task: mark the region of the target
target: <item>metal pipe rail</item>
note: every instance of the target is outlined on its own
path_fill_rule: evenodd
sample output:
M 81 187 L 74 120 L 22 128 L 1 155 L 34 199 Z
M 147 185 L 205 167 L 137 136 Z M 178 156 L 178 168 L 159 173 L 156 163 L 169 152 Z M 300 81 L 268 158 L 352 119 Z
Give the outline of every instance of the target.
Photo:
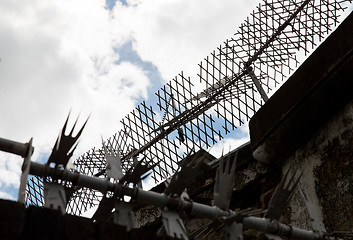
M 25 157 L 26 157 L 29 150 L 29 143 L 22 143 L 6 139 L 2 138 L 0 138 L 0 151 L 2 151 L 18 155 L 24 158 Z
M 27 178 L 29 170 L 28 164 L 30 164 L 30 159 L 33 153 L 34 149 L 32 145 L 33 138 L 32 140 L 32 137 L 28 143 L 22 143 L 6 139 L 0 138 L 0 151 L 2 151 L 18 155 L 24 158 L 24 160 L 22 166 L 22 172 L 18 196 L 18 202 L 23 203 L 24 203 L 25 199 L 26 189 Z
M 194 202 L 180 198 L 176 198 L 162 194 L 150 191 L 146 191 L 136 187 L 129 187 L 119 183 L 113 183 L 105 179 L 83 175 L 77 172 L 73 172 L 65 169 L 53 168 L 47 165 L 31 162 L 30 170 L 29 173 L 40 177 L 51 177 L 55 180 L 63 180 L 72 182 L 76 186 L 89 188 L 100 191 L 104 194 L 109 191 L 114 193 L 116 197 L 130 196 L 132 200 L 142 203 L 156 206 L 157 207 L 166 207 L 170 210 L 185 212 L 197 217 L 206 218 L 214 220 L 217 219 L 226 220 L 236 216 L 237 213 L 230 211 L 225 211 L 215 206 L 210 206 Z M 284 224 L 264 218 L 245 216 L 233 219 L 240 219 L 245 228 L 254 229 L 263 232 L 286 237 L 291 239 L 310 240 L 331 240 L 338 239 L 318 233 L 293 227 L 289 225 Z

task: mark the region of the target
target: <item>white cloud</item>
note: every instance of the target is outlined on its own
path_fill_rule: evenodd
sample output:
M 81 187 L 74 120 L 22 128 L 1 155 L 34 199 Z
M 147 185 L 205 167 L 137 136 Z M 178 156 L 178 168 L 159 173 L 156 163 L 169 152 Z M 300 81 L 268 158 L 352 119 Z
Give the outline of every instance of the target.
M 100 136 L 107 138 L 120 129 L 120 119 L 133 109 L 137 102 L 137 98 L 150 96 L 148 89 L 150 82 L 141 66 L 134 65 L 126 60 L 115 64 L 120 59 L 114 48 L 122 47 L 127 41 L 133 41 L 133 47 L 142 59 L 155 65 L 167 81 L 184 69 L 188 71 L 197 67 L 199 61 L 226 38 L 230 37 L 240 23 L 257 2 L 224 0 L 215 2 L 210 0 L 186 1 L 164 1 L 160 0 L 128 1 L 129 5 L 124 7 L 118 0 L 113 12 L 105 8 L 105 0 L 47 1 L 31 0 L 23 2 L 13 1 L 0 1 L 2 12 L 0 16 L 0 112 L 1 116 L 0 137 L 26 143 L 33 136 L 35 149 L 32 160 L 37 161 L 49 154 L 70 109 L 72 109 L 71 125 L 76 116 L 81 112 L 80 123 L 91 113 L 91 116 L 76 152 L 76 156 L 95 146 L 100 146 Z M 5 186 L 18 187 L 22 158 L 15 156 L 0 155 L 0 190 Z
M 95 213 L 98 208 L 98 204 L 97 206 L 95 206 L 89 209 L 80 216 L 83 217 L 91 219 Z
M 101 76 L 103 72 L 109 71 L 117 57 L 112 48 L 110 35 L 109 14 L 99 1 L 82 2 L 60 1 L 30 1 L 19 5 L 13 4 L 0 3 L 2 10 L 0 25 L 1 38 L 0 43 L 0 54 L 2 60 L 0 66 L 0 103 L 0 109 L 4 116 L 1 128 L 2 136 L 22 141 L 28 141 L 29 137 L 33 136 L 37 145 L 41 146 L 50 139 L 52 145 L 70 108 L 78 109 L 85 108 L 86 99 L 92 98 L 89 91 L 92 87 L 93 81 Z M 95 95 L 95 102 L 101 101 Z
M 114 19 L 122 26 L 121 31 L 115 31 L 116 35 L 134 38 L 134 48 L 144 61 L 151 61 L 157 66 L 165 80 L 169 81 L 182 70 L 188 73 L 197 73 L 197 65 L 204 57 L 235 32 L 240 24 L 254 7 L 258 4 L 258 0 L 242 1 L 221 0 L 216 2 L 211 0 L 196 0 L 192 1 L 180 0 L 165 1 L 163 0 L 150 0 L 148 1 L 132 1 L 136 4 L 128 7 L 121 4 L 116 5 L 113 12 Z
M 147 88 L 149 81 L 140 67 L 124 62 L 118 65 L 114 64 L 119 58 L 112 45 L 113 40 L 111 34 L 112 26 L 109 11 L 104 8 L 104 1 L 44 1 L 31 1 L 18 5 L 1 2 L 2 13 L 0 24 L 0 55 L 1 59 L 0 68 L 0 110 L 2 114 L 2 124 L 0 128 L 2 136 L 19 141 L 26 142 L 33 136 L 37 151 L 50 148 L 54 143 L 68 112 L 72 108 L 74 112 L 73 117 L 81 109 L 83 118 L 92 113 L 91 119 L 85 131 L 99 131 L 105 135 L 111 134 L 118 129 L 117 122 L 136 105 L 136 98 L 147 95 Z M 99 135 L 94 137 L 100 139 Z
M 6 199 L 13 200 L 13 201 L 17 200 L 15 197 L 10 194 L 9 193 L 0 191 L 0 199 Z
M 223 153 L 223 155 L 224 155 L 242 145 L 250 141 L 250 138 L 248 124 L 246 123 L 237 129 L 232 135 L 225 138 L 221 141 L 216 144 L 209 150 L 211 154 L 217 158 L 221 157 Z
M 0 152 L 0 188 L 5 187 L 18 187 L 20 183 L 19 179 L 20 173 L 21 175 L 22 158 L 17 156 L 12 155 L 7 153 Z
M 118 0 L 112 12 L 106 9 L 104 0 L 47 1 L 33 0 L 30 1 L 0 1 L 0 112 L 1 116 L 0 137 L 22 142 L 28 142 L 30 138 L 34 138 L 35 151 L 32 159 L 37 161 L 49 154 L 70 109 L 74 119 L 81 111 L 80 125 L 90 113 L 91 116 L 76 152 L 76 157 L 95 146 L 100 146 L 100 136 L 107 138 L 120 129 L 120 119 L 130 112 L 137 103 L 137 98 L 152 96 L 148 89 L 151 81 L 142 67 L 134 65 L 126 59 L 121 60 L 115 50 L 123 46 L 127 42 L 132 41 L 134 49 L 142 60 L 154 64 L 166 82 L 183 70 L 192 77 L 197 73 L 197 64 L 227 38 L 231 37 L 240 24 L 259 2 L 258 0 L 245 0 L 241 1 L 227 0 L 214 1 L 210 0 L 127 0 L 128 5 L 123 5 Z M 0 153 L 0 198 L 15 198 L 2 189 L 10 187 L 18 188 L 22 161 L 20 157 Z M 219 157 L 224 147 L 224 152 L 248 141 L 249 137 L 242 129 L 247 130 L 247 126 L 241 128 L 238 139 L 227 138 L 212 148 L 211 153 Z M 144 185 L 150 187 L 151 181 L 145 181 Z
M 35 149 L 32 160 L 37 160 L 45 155 L 49 154 L 62 127 L 68 113 L 72 109 L 71 125 L 76 116 L 81 112 L 80 123 L 84 121 L 87 116 L 92 113 L 90 120 L 85 130 L 76 155 L 81 154 L 90 148 L 99 145 L 101 133 L 107 138 L 119 129 L 119 120 L 136 106 L 136 99 L 141 96 L 146 97 L 149 80 L 142 69 L 127 62 L 123 62 L 118 65 L 114 64 L 119 58 L 113 47 L 112 28 L 112 22 L 109 10 L 105 9 L 104 1 L 37 1 L 33 0 L 22 3 L 11 1 L 0 1 L 2 12 L 0 16 L 0 87 L 1 137 L 25 143 L 33 136 Z M 9 158 L 1 155 L 0 185 L 17 187 L 19 183 L 20 165 L 15 169 Z

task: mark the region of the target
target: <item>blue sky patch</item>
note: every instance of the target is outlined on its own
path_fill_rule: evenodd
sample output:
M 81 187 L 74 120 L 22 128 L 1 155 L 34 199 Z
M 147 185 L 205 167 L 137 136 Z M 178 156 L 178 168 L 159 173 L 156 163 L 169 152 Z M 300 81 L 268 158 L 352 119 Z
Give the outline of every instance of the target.
M 116 1 L 120 1 L 124 6 L 127 6 L 128 5 L 126 0 L 106 0 L 106 8 L 112 10 L 114 7 L 116 3 Z
M 157 67 L 150 62 L 143 61 L 137 53 L 133 48 L 133 41 L 129 41 L 124 44 L 119 48 L 115 50 L 119 55 L 119 60 L 115 62 L 115 64 L 119 64 L 122 62 L 129 62 L 137 66 L 142 68 L 146 75 L 149 79 L 151 83 L 151 85 L 149 88 L 149 93 L 153 95 L 149 95 L 149 99 L 154 98 L 154 93 L 157 92 L 158 89 L 162 87 L 164 82 L 161 76 Z M 137 99 L 142 102 L 143 98 L 141 97 Z

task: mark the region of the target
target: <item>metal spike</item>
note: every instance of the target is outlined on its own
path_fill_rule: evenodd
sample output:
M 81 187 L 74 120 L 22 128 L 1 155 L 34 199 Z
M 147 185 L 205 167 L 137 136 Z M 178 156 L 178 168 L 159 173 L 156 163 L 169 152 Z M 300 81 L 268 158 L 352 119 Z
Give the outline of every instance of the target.
M 78 117 L 80 116 L 78 116 L 75 121 L 73 126 L 69 134 L 71 136 L 73 136 L 73 132 L 77 124 L 78 120 Z M 66 122 L 67 124 L 68 119 L 68 117 Z
M 178 172 L 174 174 L 164 192 L 166 195 L 173 194 L 180 196 L 188 185 L 191 183 L 198 177 L 198 173 L 201 166 L 203 157 L 202 156 L 199 160 L 196 156 L 189 161 L 183 161 L 181 164 L 181 170 Z M 186 158 L 190 156 L 190 153 Z
M 164 210 L 162 213 L 162 219 L 164 228 L 168 236 L 172 238 L 183 239 L 187 240 L 188 238 L 186 229 L 182 220 L 179 216 L 178 213 Z
M 129 169 L 121 179 L 120 181 L 122 182 L 126 182 L 135 184 L 135 185 L 139 183 L 141 180 L 141 176 L 148 172 L 150 170 L 154 168 L 157 164 L 156 162 L 153 166 L 144 165 L 142 164 L 143 160 L 141 160 L 134 166 Z
M 121 160 L 119 152 L 118 151 L 116 156 L 115 157 L 112 147 L 111 149 L 110 147 L 108 152 L 107 146 L 104 145 L 104 141 L 103 143 L 103 147 L 107 164 L 106 171 L 107 175 L 109 178 L 113 178 L 116 180 L 120 180 L 124 175 L 121 168 Z
M 270 201 L 268 210 L 264 217 L 275 220 L 279 220 L 285 209 L 288 205 L 291 197 L 293 194 L 295 189 L 298 184 L 303 172 L 301 172 L 297 178 L 296 180 L 295 178 L 297 171 L 297 170 L 294 172 L 292 176 L 289 176 L 289 169 L 286 174 L 277 187 Z
M 77 146 L 77 142 L 89 118 L 87 118 L 87 119 L 75 137 L 72 135 L 78 119 L 76 120 L 72 129 L 71 130 L 69 135 L 65 135 L 67 125 L 70 115 L 70 113 L 69 113 L 62 130 L 61 133 L 57 139 L 54 146 L 51 154 L 48 160 L 48 164 L 53 163 L 57 165 L 62 164 L 65 168 L 66 166 L 68 161 L 73 154 L 73 153 Z
M 232 194 L 232 189 L 233 189 L 236 166 L 238 152 L 237 150 L 233 159 L 232 164 L 229 156 L 227 159 L 223 156 L 220 160 L 218 168 L 216 173 L 216 177 L 214 189 L 214 205 L 224 210 L 228 210 Z

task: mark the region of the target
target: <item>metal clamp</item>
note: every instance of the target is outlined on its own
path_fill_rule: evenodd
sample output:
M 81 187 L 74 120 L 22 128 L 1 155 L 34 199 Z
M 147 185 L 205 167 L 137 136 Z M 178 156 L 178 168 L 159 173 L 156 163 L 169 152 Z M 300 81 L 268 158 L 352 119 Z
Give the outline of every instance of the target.
M 266 93 L 262 87 L 260 82 L 254 73 L 253 69 L 251 68 L 253 67 L 248 67 L 250 68 L 246 68 L 248 69 L 246 70 L 248 74 L 251 78 L 254 83 L 256 88 L 259 92 L 262 98 L 265 102 L 268 100 L 268 97 Z

